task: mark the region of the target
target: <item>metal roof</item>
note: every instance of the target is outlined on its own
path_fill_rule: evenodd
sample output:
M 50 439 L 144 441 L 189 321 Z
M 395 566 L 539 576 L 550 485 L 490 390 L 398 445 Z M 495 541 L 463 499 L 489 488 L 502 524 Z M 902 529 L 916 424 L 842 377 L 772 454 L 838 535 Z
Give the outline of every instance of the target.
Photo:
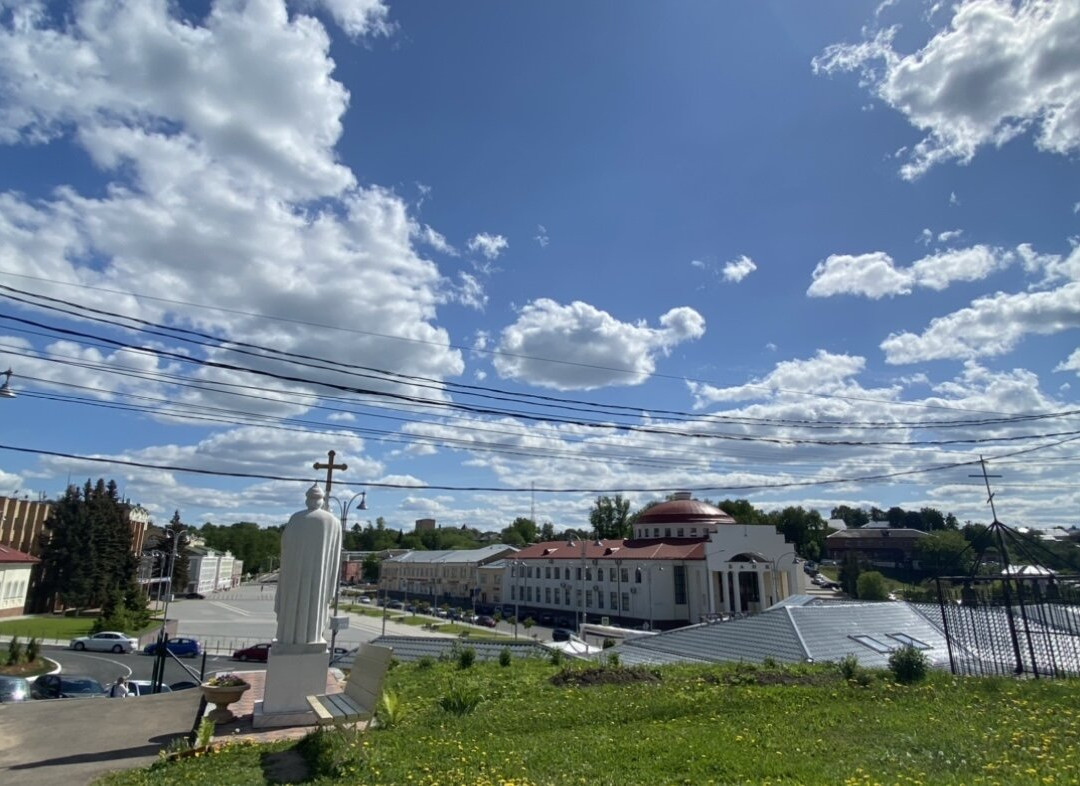
M 399 636 L 390 635 L 377 637 L 372 643 L 392 648 L 394 659 L 404 662 L 416 661 L 424 657 L 438 658 L 450 656 L 455 646 L 472 648 L 475 652 L 477 660 L 497 660 L 504 649 L 509 649 L 513 657 L 550 657 L 550 652 L 543 646 L 533 640 L 517 640 L 509 639 L 505 641 L 485 640 L 471 640 L 467 638 Z
M 448 550 L 433 550 L 429 551 L 415 550 L 387 559 L 386 562 L 405 563 L 475 563 L 501 555 L 508 551 L 516 551 L 515 547 L 504 544 L 495 544 L 476 549 Z

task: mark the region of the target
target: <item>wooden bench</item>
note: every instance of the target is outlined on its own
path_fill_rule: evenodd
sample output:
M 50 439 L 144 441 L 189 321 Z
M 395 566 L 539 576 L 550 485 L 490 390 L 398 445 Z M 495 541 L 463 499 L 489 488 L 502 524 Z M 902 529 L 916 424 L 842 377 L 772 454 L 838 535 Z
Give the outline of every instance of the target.
M 357 651 L 343 692 L 307 696 L 306 700 L 314 712 L 318 725 L 349 723 L 372 718 L 381 695 L 381 686 L 392 655 L 392 649 L 363 643 Z

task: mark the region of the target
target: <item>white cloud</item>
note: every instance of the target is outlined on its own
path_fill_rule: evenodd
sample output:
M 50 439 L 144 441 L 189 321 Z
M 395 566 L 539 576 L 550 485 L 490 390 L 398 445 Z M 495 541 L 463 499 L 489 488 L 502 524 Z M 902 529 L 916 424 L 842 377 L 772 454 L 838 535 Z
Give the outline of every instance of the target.
M 303 8 L 322 7 L 329 12 L 337 24 L 350 36 L 354 38 L 370 35 L 389 35 L 394 26 L 387 20 L 388 10 L 381 0 L 303 0 L 299 5 Z
M 858 356 L 840 355 L 819 350 L 812 359 L 778 362 L 771 374 L 743 385 L 724 388 L 697 382 L 688 382 L 687 386 L 694 398 L 694 406 L 699 409 L 714 403 L 744 400 L 767 399 L 781 393 L 812 390 L 819 393 L 834 392 L 841 390 L 850 384 L 850 379 L 865 369 L 865 359 Z
M 458 284 L 453 293 L 454 299 L 466 306 L 482 312 L 488 301 L 488 298 L 480 281 L 475 276 L 460 270 L 458 276 Z
M 544 248 L 548 246 L 550 239 L 546 227 L 541 224 L 537 224 L 537 233 L 534 237 L 540 247 Z
M 471 238 L 467 243 L 467 248 L 473 252 L 479 252 L 484 255 L 487 259 L 492 260 L 496 259 L 509 245 L 508 241 L 503 235 L 494 235 L 486 233 L 478 233 Z
M 911 54 L 899 53 L 893 46 L 896 28 L 878 31 L 858 44 L 833 44 L 812 61 L 816 73 L 860 70 L 865 83 L 877 97 L 906 116 L 910 123 L 926 133 L 900 171 L 907 180 L 917 178 L 933 166 L 947 160 L 970 161 L 981 146 L 1002 144 L 1031 129 L 1038 149 L 1068 156 L 1080 150 L 1080 40 L 1080 0 L 969 0 L 955 4 L 949 26 L 936 32 L 924 46 Z
M 842 294 L 864 295 L 873 299 L 901 294 L 910 294 L 913 283 L 912 272 L 897 269 L 891 257 L 882 251 L 859 255 L 831 255 L 824 261 L 818 264 L 812 274 L 813 281 L 807 291 L 808 295 L 814 297 L 827 297 Z
M 950 192 L 949 201 L 949 206 L 959 206 L 961 203 L 959 198 L 955 192 Z
M 882 251 L 857 256 L 845 255 L 833 255 L 817 265 L 812 275 L 813 280 L 806 294 L 815 297 L 825 297 L 843 294 L 862 295 L 876 300 L 885 296 L 908 295 L 915 286 L 941 291 L 954 282 L 982 280 L 1012 263 L 1018 256 L 1012 252 L 977 245 L 962 249 L 952 249 L 927 256 L 916 261 L 908 268 L 898 268 L 891 257 Z
M 699 313 L 688 307 L 674 308 L 660 317 L 660 328 L 651 328 L 640 322 L 633 324 L 618 321 L 609 314 L 581 301 L 564 306 L 550 299 L 539 299 L 525 306 L 515 323 L 503 329 L 494 365 L 500 376 L 560 390 L 593 389 L 610 385 L 634 385 L 642 383 L 655 369 L 655 355 L 667 353 L 679 343 L 702 337 L 706 323 Z
M 776 344 L 772 342 L 768 342 L 765 346 L 769 351 L 773 352 L 777 351 L 778 348 Z
M 423 226 L 418 228 L 416 235 L 417 239 L 439 252 L 452 256 L 458 256 L 458 251 L 446 239 L 443 235 L 425 223 Z
M 1078 349 L 1073 351 L 1069 357 L 1057 365 L 1054 369 L 1054 371 L 1073 371 L 1080 375 L 1080 349 Z
M 740 282 L 758 268 L 751 258 L 745 255 L 741 255 L 735 259 L 725 263 L 722 273 L 724 280 L 736 283 Z
M 934 233 L 928 228 L 924 228 L 917 239 L 917 241 L 924 245 L 929 245 L 933 241 L 934 237 Z
M 959 229 L 940 232 L 937 237 L 938 242 L 947 243 L 959 238 L 963 234 L 963 230 Z
M 969 307 L 932 320 L 928 328 L 918 335 L 910 332 L 890 335 L 881 345 L 888 363 L 898 364 L 940 359 L 951 359 L 1001 355 L 1012 350 L 1028 334 L 1050 334 L 1080 327 L 1080 282 L 1073 282 L 1052 291 L 1010 294 L 1000 293 L 973 301 Z
M 706 263 L 702 261 L 697 259 L 693 259 L 690 263 L 691 266 L 699 269 L 703 269 L 706 267 Z

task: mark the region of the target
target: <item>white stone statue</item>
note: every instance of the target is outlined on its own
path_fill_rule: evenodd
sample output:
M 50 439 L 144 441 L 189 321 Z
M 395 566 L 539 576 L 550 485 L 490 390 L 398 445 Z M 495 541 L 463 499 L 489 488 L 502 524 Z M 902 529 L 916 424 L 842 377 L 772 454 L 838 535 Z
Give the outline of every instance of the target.
M 281 560 L 275 604 L 277 619 L 277 639 L 274 651 L 284 651 L 295 645 L 327 644 L 324 635 L 329 619 L 329 609 L 338 575 L 341 540 L 341 526 L 337 517 L 323 508 L 323 490 L 316 484 L 309 489 L 306 496 L 307 509 L 293 514 L 283 532 L 281 542 Z

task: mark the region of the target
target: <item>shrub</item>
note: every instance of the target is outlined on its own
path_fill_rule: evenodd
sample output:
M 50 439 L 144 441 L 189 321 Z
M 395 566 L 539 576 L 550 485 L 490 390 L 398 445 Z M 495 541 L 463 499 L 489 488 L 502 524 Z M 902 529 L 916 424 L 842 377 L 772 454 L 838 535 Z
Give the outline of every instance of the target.
M 857 597 L 861 600 L 866 600 L 879 601 L 887 599 L 888 595 L 888 591 L 884 577 L 879 571 L 867 571 L 859 574 L 856 583 L 856 589 Z
M 476 653 L 474 648 L 470 647 L 463 647 L 458 654 L 458 667 L 461 669 L 467 669 L 473 666 L 476 658 Z
M 896 650 L 890 655 L 888 663 L 890 670 L 897 682 L 907 684 L 921 681 L 926 675 L 928 664 L 926 657 L 922 651 L 911 646 L 905 646 Z
M 207 747 L 211 742 L 215 732 L 216 726 L 213 720 L 208 716 L 204 716 L 198 726 L 196 733 L 196 746 L 202 748 Z
M 7 660 L 9 665 L 16 665 L 22 662 L 24 655 L 23 646 L 18 637 L 16 636 L 10 640 L 8 647 Z
M 433 667 L 435 663 L 435 659 L 429 655 L 425 655 L 418 659 L 416 665 L 418 669 L 423 670 L 429 669 Z
M 855 655 L 849 653 L 840 660 L 837 664 L 842 677 L 846 680 L 851 681 L 856 679 L 861 670 L 858 660 Z
M 375 712 L 375 716 L 380 728 L 391 729 L 398 725 L 404 716 L 404 705 L 397 693 L 390 691 L 384 691 L 381 696 Z
M 40 648 L 41 644 L 39 638 L 31 637 L 26 645 L 25 654 L 26 659 L 28 662 L 32 662 L 36 661 L 40 654 Z
M 555 666 L 561 666 L 563 662 L 563 653 L 560 649 L 556 649 L 551 652 L 550 659 L 550 663 Z
M 351 775 L 357 774 L 364 762 L 359 730 L 341 727 L 327 728 L 321 727 L 306 736 L 298 743 L 297 749 L 307 762 L 312 778 L 344 779 Z
M 780 668 L 779 664 L 772 656 L 768 656 L 763 659 L 762 664 L 761 664 L 763 668 L 770 670 L 776 670 Z
M 499 657 L 499 664 L 503 667 L 509 667 L 512 662 L 512 655 L 510 650 L 508 647 L 504 647 L 500 652 Z
M 461 716 L 471 713 L 484 698 L 477 687 L 463 682 L 456 682 L 451 684 L 448 692 L 439 698 L 438 702 L 440 707 L 445 711 L 455 715 Z
M 620 664 L 620 658 L 618 653 L 612 652 L 607 655 L 607 665 L 612 668 L 619 668 Z

